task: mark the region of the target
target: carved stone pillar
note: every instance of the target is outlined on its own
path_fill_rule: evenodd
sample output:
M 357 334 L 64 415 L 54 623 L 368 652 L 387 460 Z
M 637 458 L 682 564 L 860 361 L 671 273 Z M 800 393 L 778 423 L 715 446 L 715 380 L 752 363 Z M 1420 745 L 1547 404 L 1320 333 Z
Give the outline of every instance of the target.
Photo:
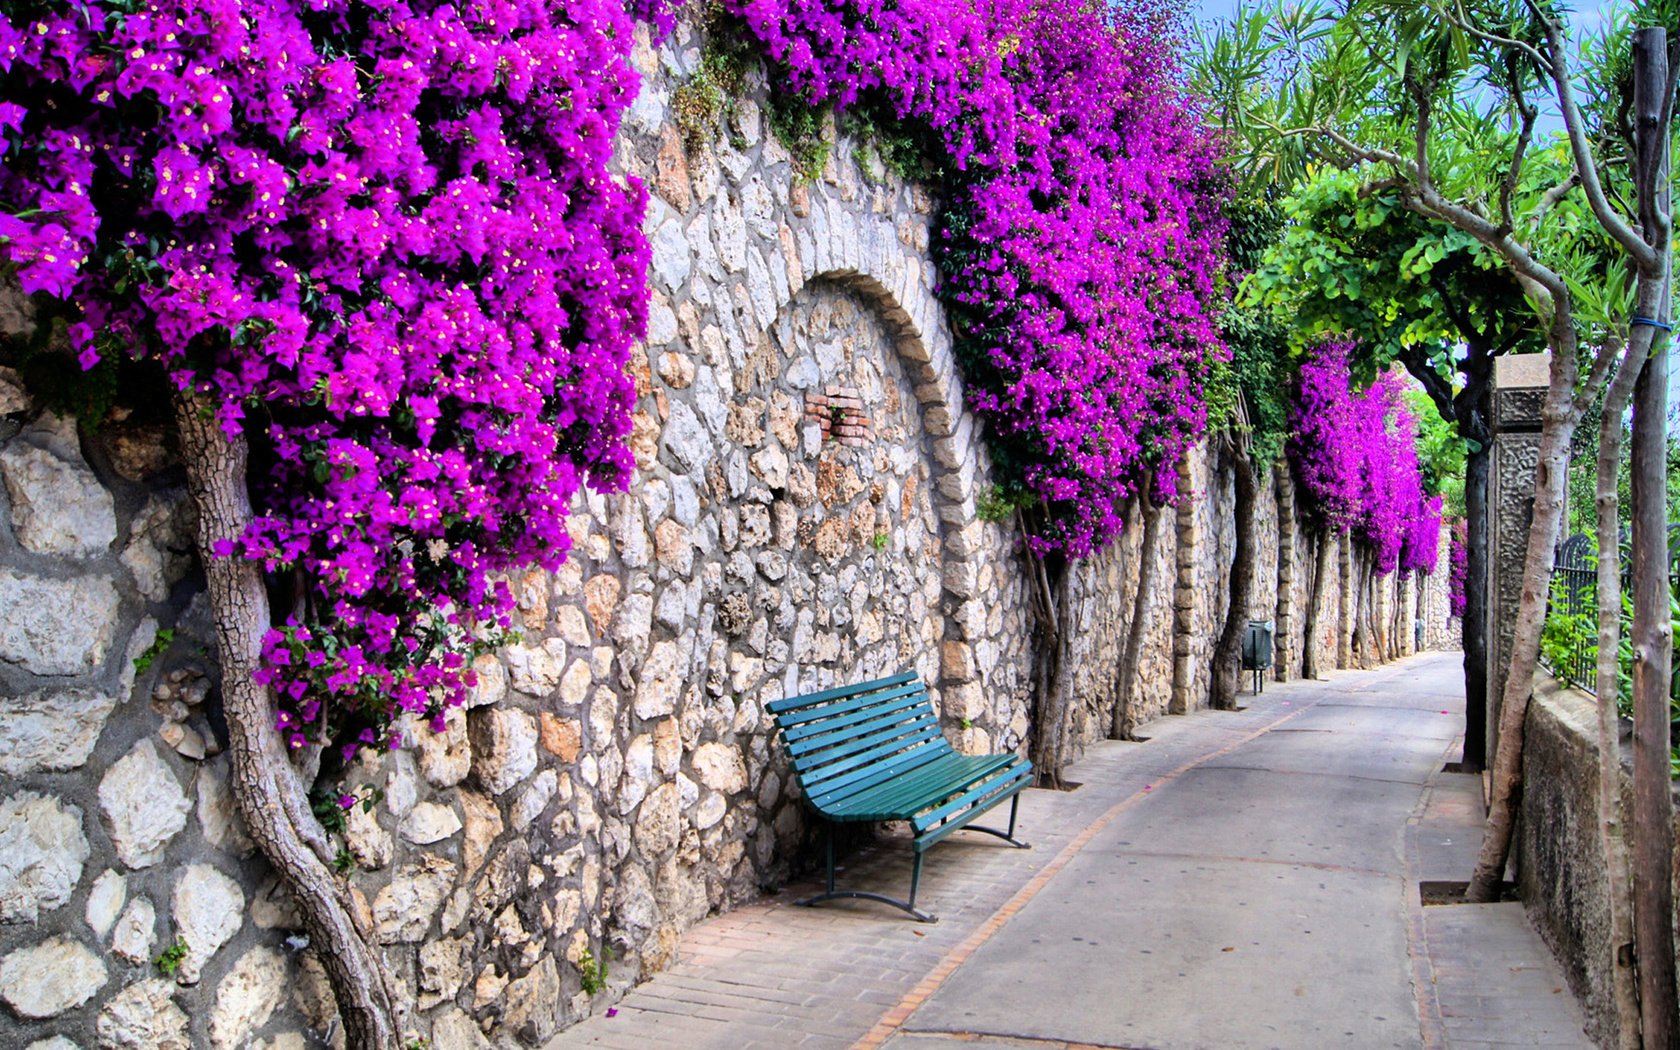
M 1549 381 L 1549 353 L 1496 358 L 1492 386 L 1492 425 L 1493 443 L 1488 498 L 1490 540 L 1487 621 L 1490 637 L 1488 646 L 1487 741 L 1486 762 L 1490 768 L 1496 751 L 1499 714 L 1512 645 L 1515 617 L 1522 589 L 1522 575 L 1531 521 L 1540 442 L 1541 411 Z

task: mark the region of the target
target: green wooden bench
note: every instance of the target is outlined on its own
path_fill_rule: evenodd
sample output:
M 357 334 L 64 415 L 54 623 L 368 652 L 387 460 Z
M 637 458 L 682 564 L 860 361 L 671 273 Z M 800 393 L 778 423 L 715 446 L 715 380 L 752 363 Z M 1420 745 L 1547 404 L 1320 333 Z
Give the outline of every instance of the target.
M 1030 848 L 1014 838 L 1019 793 L 1032 781 L 1032 763 L 1016 754 L 962 755 L 945 739 L 925 689 L 913 671 L 881 679 L 772 702 L 766 707 L 773 714 L 803 793 L 826 822 L 826 892 L 798 903 L 808 905 L 836 898 L 861 898 L 892 904 L 924 923 L 938 920 L 914 907 L 925 850 L 951 833 L 965 827 L 1000 837 L 1020 848 Z M 913 836 L 914 865 L 908 901 L 868 892 L 835 889 L 833 822 L 909 821 Z M 1007 799 L 1011 803 L 1007 831 L 970 824 L 973 819 Z

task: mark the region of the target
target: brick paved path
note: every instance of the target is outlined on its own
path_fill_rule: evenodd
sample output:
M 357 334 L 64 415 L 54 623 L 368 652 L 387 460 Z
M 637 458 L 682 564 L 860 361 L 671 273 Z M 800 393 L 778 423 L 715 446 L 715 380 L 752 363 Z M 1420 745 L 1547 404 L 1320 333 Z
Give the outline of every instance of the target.
M 1327 681 L 1271 685 L 1242 712 L 1203 712 L 1160 720 L 1140 730 L 1149 743 L 1100 743 L 1069 772 L 1083 786 L 1072 792 L 1030 790 L 1022 795 L 1021 831 L 1035 849 L 1016 851 L 983 836 L 957 835 L 929 853 L 920 903 L 942 917 L 934 926 L 909 922 L 890 909 L 864 902 L 837 902 L 804 909 L 791 903 L 814 889 L 807 884 L 707 921 L 684 935 L 674 967 L 631 991 L 611 1018 L 598 1014 L 559 1035 L 546 1050 L 583 1046 L 624 1048 L 873 1047 L 920 1050 L 973 1045 L 1148 1047 L 1408 1045 L 1438 1047 L 1585 1046 L 1580 1014 L 1557 969 L 1515 904 L 1424 908 L 1417 904 L 1416 880 L 1466 878 L 1478 835 L 1474 777 L 1438 773 L 1460 721 L 1459 654 L 1428 654 L 1369 672 L 1339 672 Z M 1159 863 L 1163 854 L 1150 843 L 1175 847 L 1200 870 L 1227 863 L 1260 890 L 1263 872 L 1317 871 L 1371 893 L 1370 909 L 1395 916 L 1387 1001 L 1401 1003 L 1405 1016 L 1380 1016 L 1370 1031 L 1397 1042 L 1350 1042 L 1356 1027 L 1279 1044 L 1262 1032 L 1303 1021 L 1280 988 L 1273 1021 L 1226 1027 L 1218 1037 L 1174 1027 L 1173 975 L 1152 972 L 1149 949 L 1107 941 L 1079 955 L 1065 939 L 1040 947 L 1038 933 L 1105 912 L 1146 886 L 1096 876 L 1090 867 L 1112 855 L 1129 864 Z M 1356 808 L 1345 813 L 1347 845 L 1325 840 L 1323 859 L 1269 859 L 1268 814 L 1197 795 L 1256 764 L 1286 767 L 1312 761 L 1356 787 L 1410 795 L 1392 827 L 1361 826 Z M 908 850 L 897 842 L 848 856 L 844 880 L 900 892 L 908 879 Z M 1354 735 L 1374 709 L 1412 715 L 1435 736 Z M 1279 960 L 1230 952 L 1222 957 L 1236 979 L 1264 992 Z M 1103 990 L 1119 968 L 1168 983 L 1145 997 L 1124 986 Z M 1167 841 L 1189 825 L 1219 849 Z M 1030 988 L 1046 972 L 1062 982 L 1053 996 Z M 1333 740 L 1354 748 L 1315 757 L 1307 748 Z M 1320 945 L 1335 955 L 1331 916 L 1323 916 Z M 1429 774 L 1371 774 L 1370 761 Z M 1325 789 L 1302 775 L 1297 796 L 1308 800 Z M 1350 849 L 1370 852 L 1369 870 L 1343 855 Z M 1169 896 L 1150 911 L 1159 917 L 1179 902 Z M 1323 728 L 1295 732 L 1308 712 Z M 1192 983 L 1199 975 L 1180 965 L 1176 977 Z M 1295 903 L 1310 924 L 1312 900 Z

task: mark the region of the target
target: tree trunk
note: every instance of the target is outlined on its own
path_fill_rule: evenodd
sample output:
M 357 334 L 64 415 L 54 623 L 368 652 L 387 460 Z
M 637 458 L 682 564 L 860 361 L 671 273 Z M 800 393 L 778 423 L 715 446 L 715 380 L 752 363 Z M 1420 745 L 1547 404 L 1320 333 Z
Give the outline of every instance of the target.
M 1302 677 L 1310 680 L 1319 679 L 1321 675 L 1318 634 L 1320 626 L 1321 610 L 1327 598 L 1327 591 L 1333 568 L 1332 564 L 1336 549 L 1333 545 L 1333 534 L 1326 529 L 1319 534 L 1315 573 L 1311 595 L 1305 612 L 1304 639 L 1302 654 Z
M 1466 605 L 1461 624 L 1466 690 L 1466 711 L 1462 765 L 1466 772 L 1481 772 L 1487 761 L 1487 577 L 1489 528 L 1487 498 L 1491 452 L 1484 426 L 1480 438 L 1467 456 L 1465 490 L 1466 524 Z
M 1131 701 L 1135 687 L 1142 646 L 1153 605 L 1153 595 L 1156 588 L 1157 558 L 1161 519 L 1165 511 L 1144 500 L 1140 506 L 1145 528 L 1140 542 L 1138 584 L 1134 597 L 1132 617 L 1119 673 L 1118 697 L 1110 733 L 1110 739 L 1133 740 L 1136 720 Z
M 1213 651 L 1210 706 L 1216 709 L 1235 710 L 1242 676 L 1241 646 L 1250 615 L 1255 578 L 1256 524 L 1254 510 L 1257 487 L 1251 456 L 1239 448 L 1234 455 L 1234 488 L 1235 538 L 1228 607 L 1224 625 Z
M 398 1045 L 398 1019 L 386 967 L 372 943 L 372 931 L 357 920 L 344 886 L 329 869 L 330 850 L 275 726 L 275 712 L 268 693 L 253 677 L 260 658 L 261 642 L 270 625 L 267 593 L 257 565 L 243 558 L 214 556 L 216 544 L 241 538 L 252 518 L 246 484 L 246 444 L 242 435 L 230 439 L 220 430 L 211 404 L 188 392 L 175 394 L 174 411 L 189 487 L 199 518 L 198 544 L 215 622 L 231 770 L 231 790 L 251 836 L 297 904 L 312 945 L 330 977 L 350 1046 L 359 1050 L 390 1050 Z
M 1357 624 L 1356 595 L 1354 590 L 1356 575 L 1357 552 L 1352 545 L 1350 530 L 1344 529 L 1339 533 L 1338 546 L 1338 621 L 1336 663 L 1338 669 L 1348 669 L 1354 667 L 1353 644 Z
M 1582 409 L 1574 397 L 1578 345 L 1571 308 L 1566 298 L 1555 300 L 1551 328 L 1552 358 L 1550 381 L 1543 406 L 1532 513 L 1522 575 L 1522 587 L 1514 621 L 1512 646 L 1500 706 L 1497 746 L 1493 766 L 1489 812 L 1476 865 L 1465 897 L 1470 902 L 1490 902 L 1500 894 L 1514 824 L 1516 799 L 1520 781 L 1524 725 L 1534 677 L 1564 497 L 1570 446 Z
M 1633 908 L 1643 1042 L 1647 1048 L 1672 1047 L 1680 1036 L 1680 1005 L 1677 1001 L 1673 921 L 1673 815 L 1670 763 L 1671 626 L 1666 507 L 1668 356 L 1659 346 L 1649 352 L 1635 388 L 1631 455 L 1634 747 Z M 1656 323 L 1636 327 L 1635 345 L 1656 343 L 1656 325 L 1667 325 L 1671 319 L 1669 225 L 1667 94 L 1670 90 L 1666 30 L 1648 27 L 1634 34 L 1634 108 L 1638 164 L 1637 179 L 1641 230 L 1660 258 L 1656 271 L 1639 273 L 1636 298 L 1640 317 Z
M 1281 682 L 1299 674 L 1299 657 L 1294 654 L 1294 606 L 1295 576 L 1298 570 L 1295 546 L 1296 528 L 1294 489 L 1287 465 L 1280 463 L 1274 465 L 1272 473 L 1276 486 L 1278 513 L 1278 581 L 1274 646 L 1275 678 Z
M 1598 697 L 1598 776 L 1597 806 L 1601 844 L 1606 859 L 1609 903 L 1609 965 L 1612 976 L 1619 1050 L 1637 1050 L 1640 1044 L 1639 1010 L 1632 959 L 1633 937 L 1631 882 L 1620 787 L 1620 755 L 1617 710 L 1621 605 L 1617 478 L 1623 415 L 1641 362 L 1633 359 L 1633 348 L 1608 389 L 1600 425 L 1595 498 L 1598 559 L 1596 582 L 1598 621 L 1597 693 Z

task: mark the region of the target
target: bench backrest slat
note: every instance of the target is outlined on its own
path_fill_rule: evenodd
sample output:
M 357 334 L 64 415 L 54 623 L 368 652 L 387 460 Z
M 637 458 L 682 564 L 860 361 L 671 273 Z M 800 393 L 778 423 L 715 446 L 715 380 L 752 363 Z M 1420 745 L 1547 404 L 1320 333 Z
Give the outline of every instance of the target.
M 786 740 L 790 742 L 860 721 L 894 705 L 911 705 L 922 702 L 926 691 L 919 685 L 902 686 L 861 697 L 831 703 L 822 707 L 801 709 L 778 717 L 777 721 Z
M 784 738 L 790 755 L 804 755 L 850 741 L 860 739 L 875 732 L 931 713 L 924 697 L 903 698 L 892 704 L 884 705 L 848 715 L 845 719 L 809 725 L 809 732 L 799 738 L 785 731 Z
M 889 781 L 953 751 L 941 731 L 938 717 L 915 671 L 772 702 L 765 707 L 774 716 L 796 776 L 806 796 L 819 808 Z
M 813 707 L 830 700 L 858 695 L 916 681 L 916 673 L 912 671 L 877 680 L 832 688 L 815 693 L 807 694 L 770 702 L 765 708 L 778 717 L 785 712 L 800 708 Z

